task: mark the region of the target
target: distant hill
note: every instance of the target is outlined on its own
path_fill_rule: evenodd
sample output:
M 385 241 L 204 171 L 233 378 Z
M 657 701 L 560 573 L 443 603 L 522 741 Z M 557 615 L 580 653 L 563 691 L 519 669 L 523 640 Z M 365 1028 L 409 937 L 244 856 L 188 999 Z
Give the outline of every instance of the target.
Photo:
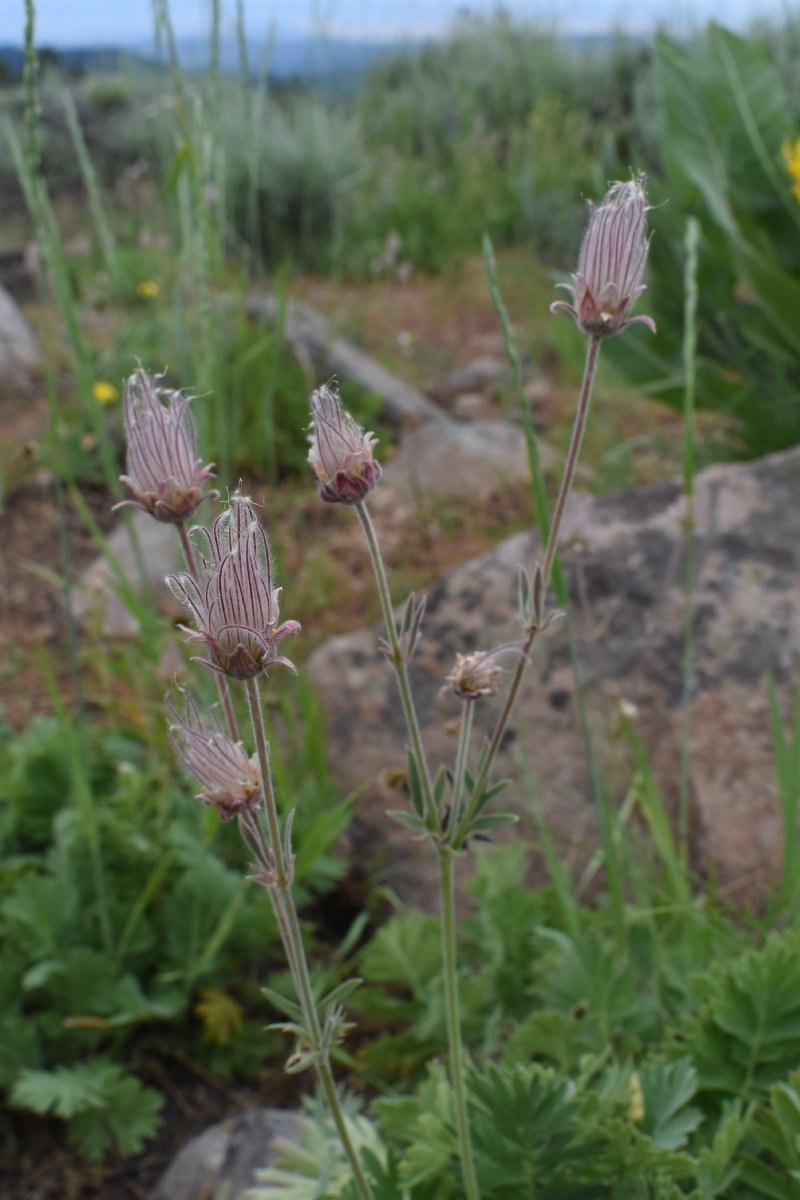
M 376 60 L 402 51 L 405 47 L 400 42 L 380 43 L 298 36 L 291 38 L 277 38 L 267 45 L 250 43 L 248 50 L 249 67 L 253 76 L 262 72 L 266 56 L 270 78 L 284 82 L 296 79 L 308 79 L 330 84 L 335 80 L 344 81 L 362 76 Z M 128 47 L 38 47 L 42 64 L 58 65 L 65 74 L 74 76 L 97 73 L 112 73 L 135 64 L 153 67 L 159 64 L 151 42 Z M 180 38 L 177 47 L 181 64 L 187 71 L 207 69 L 210 60 L 208 38 Z M 20 46 L 0 46 L 0 73 L 12 82 L 21 80 L 25 54 Z M 224 37 L 220 44 L 220 66 L 225 73 L 238 73 L 240 69 L 238 45 L 234 37 Z
M 381 43 L 348 39 L 296 35 L 278 37 L 267 43 L 250 40 L 247 48 L 249 69 L 253 76 L 259 76 L 267 65 L 270 79 L 279 83 L 306 82 L 336 92 L 354 91 L 370 67 L 382 59 L 417 50 L 425 43 L 396 41 Z M 164 57 L 159 62 L 152 41 L 121 47 L 39 47 L 42 65 L 58 65 L 67 76 L 114 72 L 132 67 L 157 70 L 164 65 Z M 204 71 L 210 64 L 208 37 L 178 39 L 177 47 L 181 66 L 188 71 Z M 0 46 L 0 80 L 16 81 L 21 80 L 24 58 L 21 46 Z M 565 41 L 576 51 L 610 48 L 617 35 L 601 33 L 583 34 L 576 33 L 565 36 Z M 220 66 L 224 73 L 238 74 L 240 70 L 238 45 L 235 36 L 224 36 L 220 42 Z M 631 40 L 646 42 L 646 37 Z
M 43 45 L 37 47 L 41 65 L 45 68 L 49 65 L 57 65 L 64 74 L 70 76 L 98 73 L 114 73 L 138 61 L 143 65 L 153 66 L 152 58 L 130 49 L 109 47 L 54 47 Z M 24 64 L 24 50 L 19 46 L 0 45 L 0 75 L 12 82 L 21 80 Z
M 266 57 L 271 75 L 282 80 L 304 77 L 317 78 L 344 74 L 363 73 L 376 59 L 397 53 L 404 48 L 401 42 L 378 43 L 334 38 L 292 36 L 278 37 L 271 41 L 257 43 L 251 40 L 248 46 L 249 67 L 252 73 L 258 74 L 263 68 Z M 209 64 L 209 45 L 207 37 L 179 39 L 178 52 L 182 65 L 188 69 L 205 69 Z M 220 43 L 220 67 L 225 72 L 238 73 L 240 69 L 239 54 L 236 38 L 223 36 Z

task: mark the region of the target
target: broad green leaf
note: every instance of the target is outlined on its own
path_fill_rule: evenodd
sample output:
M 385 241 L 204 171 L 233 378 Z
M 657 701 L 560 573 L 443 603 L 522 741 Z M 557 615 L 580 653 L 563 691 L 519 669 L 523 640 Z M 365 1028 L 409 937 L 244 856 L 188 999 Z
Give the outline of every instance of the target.
M 652 1059 L 644 1064 L 638 1073 L 645 1104 L 645 1110 L 642 1128 L 651 1138 L 656 1145 L 672 1150 L 683 1148 L 687 1143 L 689 1135 L 697 1129 L 703 1120 L 702 1112 L 689 1104 L 697 1090 L 697 1074 L 690 1059 L 684 1058 L 669 1062 L 662 1059 Z

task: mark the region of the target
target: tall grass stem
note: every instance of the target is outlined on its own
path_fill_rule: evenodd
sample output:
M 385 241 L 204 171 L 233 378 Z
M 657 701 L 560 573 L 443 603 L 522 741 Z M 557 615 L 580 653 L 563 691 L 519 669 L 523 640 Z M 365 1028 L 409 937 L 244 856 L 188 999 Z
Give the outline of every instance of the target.
M 106 214 L 101 191 L 81 127 L 75 103 L 70 92 L 65 89 L 62 95 L 62 101 L 73 146 L 81 177 L 89 202 L 89 207 L 94 224 L 105 269 L 115 289 L 119 289 L 119 275 L 115 239 Z
M 678 827 L 678 850 L 684 873 L 688 870 L 688 844 L 691 762 L 691 713 L 693 686 L 695 560 L 694 494 L 695 482 L 694 421 L 696 385 L 698 281 L 698 266 L 700 227 L 696 218 L 690 217 L 687 222 L 684 243 L 685 257 L 684 280 L 684 325 L 682 351 L 684 378 L 683 401 L 682 472 L 685 511 L 684 516 L 684 625 L 682 667 L 682 706 Z

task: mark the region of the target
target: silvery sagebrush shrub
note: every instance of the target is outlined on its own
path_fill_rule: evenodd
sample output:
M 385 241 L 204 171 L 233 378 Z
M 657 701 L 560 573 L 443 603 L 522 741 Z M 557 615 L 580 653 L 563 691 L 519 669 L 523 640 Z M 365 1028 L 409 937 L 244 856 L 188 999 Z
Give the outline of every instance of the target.
M 236 491 L 210 527 L 186 531 L 185 522 L 203 498 L 203 484 L 212 472 L 200 460 L 187 400 L 138 369 L 126 385 L 127 482 L 135 503 L 156 518 L 178 525 L 187 569 L 166 581 L 190 613 L 189 642 L 203 644 L 209 656 L 198 660 L 217 675 L 225 718 L 203 715 L 187 688 L 182 689 L 183 709 L 170 700 L 171 740 L 179 758 L 200 783 L 199 800 L 216 808 L 223 820 L 235 819 L 255 861 L 251 879 L 266 889 L 282 936 L 297 1000 L 282 1003 L 288 1020 L 280 1026 L 296 1039 L 287 1070 L 313 1068 L 332 1117 L 355 1194 L 365 1200 L 374 1195 L 354 1120 L 345 1113 L 332 1073 L 332 1051 L 347 1027 L 341 1003 L 355 984 L 347 983 L 323 998 L 314 993 L 293 896 L 292 813 L 280 820 L 270 766 L 269 744 L 260 689 L 276 664 L 292 665 L 278 650 L 279 642 L 301 630 L 297 620 L 279 621 L 279 589 L 275 586 L 267 536 L 252 501 Z M 430 843 L 439 864 L 441 896 L 441 958 L 448 1046 L 448 1074 L 440 1076 L 448 1143 L 465 1197 L 478 1200 L 484 1171 L 476 1163 L 474 1127 L 482 1140 L 486 1132 L 468 1105 L 467 1078 L 472 1078 L 474 1097 L 485 1087 L 500 1094 L 507 1083 L 476 1071 L 468 1061 L 462 1039 L 456 946 L 455 863 L 477 835 L 515 817 L 483 811 L 500 786 L 491 782 L 492 765 L 512 711 L 534 639 L 558 615 L 547 610 L 547 596 L 564 508 L 574 478 L 601 341 L 637 322 L 653 327 L 649 317 L 631 317 L 631 308 L 642 292 L 648 245 L 644 179 L 612 184 L 601 204 L 593 208 L 571 287 L 572 303 L 556 302 L 552 308 L 568 311 L 588 338 L 587 358 L 570 447 L 543 558 L 530 577 L 521 569 L 519 641 L 459 654 L 442 687 L 462 700 L 460 731 L 453 767 L 433 773 L 425 755 L 407 670 L 422 631 L 426 603 L 412 595 L 396 620 L 384 563 L 366 502 L 382 475 L 374 453 L 376 438 L 359 427 L 330 383 L 312 393 L 309 459 L 322 501 L 350 506 L 359 518 L 373 568 L 386 628 L 382 649 L 395 674 L 408 732 L 410 811 L 395 816 Z M 492 737 L 474 762 L 471 741 L 474 706 L 499 692 L 505 659 L 513 664 Z M 229 687 L 245 688 L 255 753 L 249 755 L 239 734 Z M 544 1082 L 535 1071 L 517 1094 Z M 390 1168 L 369 1155 L 373 1174 Z M 548 1083 L 560 1096 L 564 1086 L 555 1076 Z

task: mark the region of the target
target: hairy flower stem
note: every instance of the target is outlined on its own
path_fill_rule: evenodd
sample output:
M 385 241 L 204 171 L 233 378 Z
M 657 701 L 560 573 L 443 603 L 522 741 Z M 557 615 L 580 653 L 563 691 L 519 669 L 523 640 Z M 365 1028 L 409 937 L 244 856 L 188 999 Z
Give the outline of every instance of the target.
M 234 741 L 240 741 L 240 735 L 237 720 L 226 677 L 214 671 L 220 699 L 230 734 Z M 181 521 L 177 525 L 187 569 L 196 580 L 198 577 L 193 548 L 186 529 L 185 523 Z
M 601 337 L 589 336 L 584 371 L 568 453 L 547 539 L 542 570 L 542 595 L 545 596 L 553 570 L 562 521 L 573 483 L 587 421 L 600 347 Z M 472 792 L 458 827 L 454 832 L 452 844 L 455 849 L 460 849 L 468 833 L 470 823 L 485 787 L 507 726 L 527 667 L 529 653 L 539 629 L 538 624 L 531 624 L 511 678 L 505 698 Z
M 430 775 L 408 677 L 406 660 L 398 637 L 387 576 L 375 529 L 365 504 L 360 500 L 353 506 L 361 524 L 373 570 L 390 648 L 390 661 L 396 676 L 406 725 L 411 744 L 411 750 L 417 765 L 423 792 L 423 802 L 426 819 L 438 826 L 439 818 L 436 809 Z
M 245 680 L 247 699 L 261 775 L 264 806 L 267 828 L 267 858 L 274 863 L 275 881 L 269 891 L 308 1036 L 312 1047 L 315 1070 L 351 1169 L 360 1200 L 374 1200 L 371 1188 L 349 1133 L 331 1068 L 329 1049 L 326 1044 L 314 994 L 291 884 L 291 863 L 287 863 L 287 853 L 292 854 L 289 845 L 284 849 L 271 770 L 268 744 L 257 677 Z M 259 827 L 258 841 L 262 843 L 263 833 Z
M 480 1200 L 467 1111 L 458 986 L 455 902 L 454 856 L 449 846 L 432 835 L 439 865 L 442 923 L 441 940 L 449 1062 L 462 1172 L 467 1200 Z M 390 661 L 395 671 L 412 752 L 416 760 L 423 789 L 423 800 L 426 816 L 435 818 L 437 826 L 441 826 L 441 814 L 437 814 L 430 777 L 408 678 L 406 662 L 397 632 L 387 577 L 374 526 L 363 501 L 354 505 L 361 524 L 372 565 L 390 647 Z M 453 821 L 460 807 L 469 738 L 472 705 L 467 703 L 462 721 L 453 790 Z
M 448 823 L 448 828 L 452 830 L 459 827 L 464 806 L 464 788 L 468 756 L 472 733 L 474 709 L 474 701 L 465 699 L 462 703 L 462 710 L 455 761 L 452 788 L 452 810 Z
M 601 337 L 591 336 L 588 341 L 586 359 L 569 449 L 552 519 L 546 547 L 543 568 L 543 590 L 547 589 L 551 576 L 557 548 L 564 511 L 572 488 L 583 439 L 586 427 L 601 341 Z
M 461 1168 L 466 1200 L 479 1200 L 480 1196 L 467 1109 L 465 1070 L 465 1059 L 462 1039 L 457 964 L 455 892 L 455 856 L 449 846 L 440 843 L 436 846 L 439 866 L 442 920 L 441 937 L 444 993 L 450 1075 Z

